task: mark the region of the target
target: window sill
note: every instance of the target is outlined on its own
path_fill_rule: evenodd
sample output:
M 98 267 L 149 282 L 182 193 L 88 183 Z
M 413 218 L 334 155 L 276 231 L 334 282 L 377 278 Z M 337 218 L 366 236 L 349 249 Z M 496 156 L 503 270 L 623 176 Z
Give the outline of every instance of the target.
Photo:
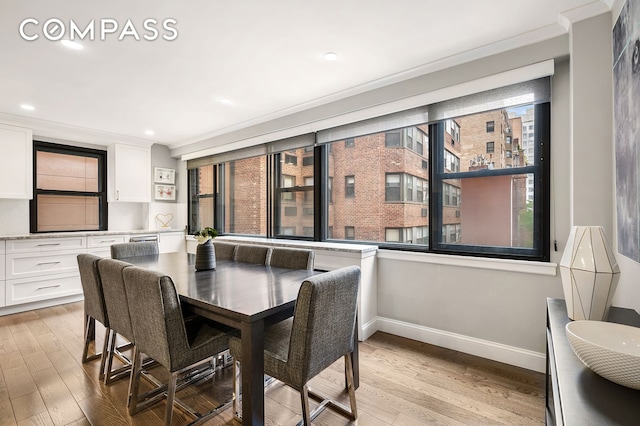
M 557 263 L 501 259 L 437 254 L 431 253 L 422 253 L 394 250 L 377 249 L 377 259 L 384 259 L 433 264 L 480 269 L 485 269 L 509 272 L 514 272 L 537 275 L 552 276 L 557 276 Z

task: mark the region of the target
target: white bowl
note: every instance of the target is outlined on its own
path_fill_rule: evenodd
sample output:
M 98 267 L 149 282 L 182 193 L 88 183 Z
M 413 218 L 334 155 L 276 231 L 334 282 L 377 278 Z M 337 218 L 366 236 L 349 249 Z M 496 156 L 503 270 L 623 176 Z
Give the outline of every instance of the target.
M 567 337 L 574 352 L 581 361 L 594 372 L 607 379 L 624 386 L 635 389 L 640 389 L 640 328 L 608 322 L 583 320 L 570 322 L 566 326 Z

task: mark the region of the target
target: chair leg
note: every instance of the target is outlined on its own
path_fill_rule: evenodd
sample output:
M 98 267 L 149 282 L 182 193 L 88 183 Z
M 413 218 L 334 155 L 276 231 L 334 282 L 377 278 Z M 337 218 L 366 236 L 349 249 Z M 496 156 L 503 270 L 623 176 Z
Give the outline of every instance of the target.
M 302 410 L 302 421 L 305 426 L 311 426 L 310 408 L 308 390 L 308 386 L 305 384 L 301 389 L 300 394 L 301 398 Z
M 173 408 L 176 389 L 177 375 L 177 371 L 170 374 L 168 386 L 167 391 L 166 407 L 165 416 L 165 426 L 171 426 L 172 420 Z
M 233 364 L 233 378 L 234 382 L 233 397 L 233 414 L 237 419 L 241 419 L 242 402 L 241 385 L 241 365 L 239 360 L 234 359 Z
M 129 408 L 129 414 L 132 415 L 138 411 L 136 411 L 138 400 L 138 395 L 139 385 L 141 373 L 141 354 L 138 348 L 135 346 L 133 356 L 129 387 L 129 392 L 127 404 Z
M 88 355 L 89 347 L 90 343 L 94 340 L 95 319 L 89 316 L 85 316 L 86 322 L 85 321 L 84 340 L 84 344 L 82 356 L 82 364 L 87 362 L 98 358 L 101 354 Z
M 99 380 L 103 380 L 105 373 L 105 368 L 107 357 L 110 356 L 111 352 L 109 349 L 109 343 L 113 337 L 111 336 L 115 333 L 109 328 L 106 328 L 105 333 L 105 338 L 103 344 L 102 354 L 100 368 L 99 376 Z
M 351 409 L 351 413 L 353 417 L 353 421 L 357 419 L 357 412 L 355 391 L 354 382 L 354 375 L 352 361 L 350 354 L 346 354 L 345 357 L 345 371 L 347 379 L 347 385 L 349 396 Z
M 104 382 L 105 385 L 109 385 L 112 381 L 112 372 L 113 358 L 115 353 L 116 347 L 117 333 L 112 332 L 110 336 L 110 342 L 108 351 L 106 356 L 107 360 L 105 369 Z

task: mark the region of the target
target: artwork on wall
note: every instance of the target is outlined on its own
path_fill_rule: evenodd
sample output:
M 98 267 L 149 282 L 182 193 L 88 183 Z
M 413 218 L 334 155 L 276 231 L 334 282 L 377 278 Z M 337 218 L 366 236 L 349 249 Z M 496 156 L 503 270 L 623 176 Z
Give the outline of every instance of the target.
M 640 98 L 640 28 L 640 0 L 627 0 L 613 29 L 613 68 L 614 90 L 614 126 L 616 177 L 616 193 L 618 250 L 621 254 L 640 263 L 640 207 L 639 200 L 640 182 L 638 172 L 640 164 Z
M 171 184 L 175 184 L 175 169 L 171 169 L 158 167 L 154 167 L 154 182 L 156 183 Z
M 155 200 L 163 200 L 167 201 L 176 199 L 176 189 L 175 185 L 155 185 Z

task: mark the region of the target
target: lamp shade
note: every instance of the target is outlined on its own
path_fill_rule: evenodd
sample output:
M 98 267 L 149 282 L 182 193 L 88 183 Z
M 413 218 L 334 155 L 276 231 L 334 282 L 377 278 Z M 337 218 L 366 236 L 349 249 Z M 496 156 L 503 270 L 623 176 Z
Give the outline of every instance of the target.
M 560 269 L 568 315 L 571 320 L 596 320 L 601 321 L 606 319 L 619 278 L 620 272 L 616 259 L 604 233 L 603 227 L 598 226 L 573 226 L 560 262 Z

